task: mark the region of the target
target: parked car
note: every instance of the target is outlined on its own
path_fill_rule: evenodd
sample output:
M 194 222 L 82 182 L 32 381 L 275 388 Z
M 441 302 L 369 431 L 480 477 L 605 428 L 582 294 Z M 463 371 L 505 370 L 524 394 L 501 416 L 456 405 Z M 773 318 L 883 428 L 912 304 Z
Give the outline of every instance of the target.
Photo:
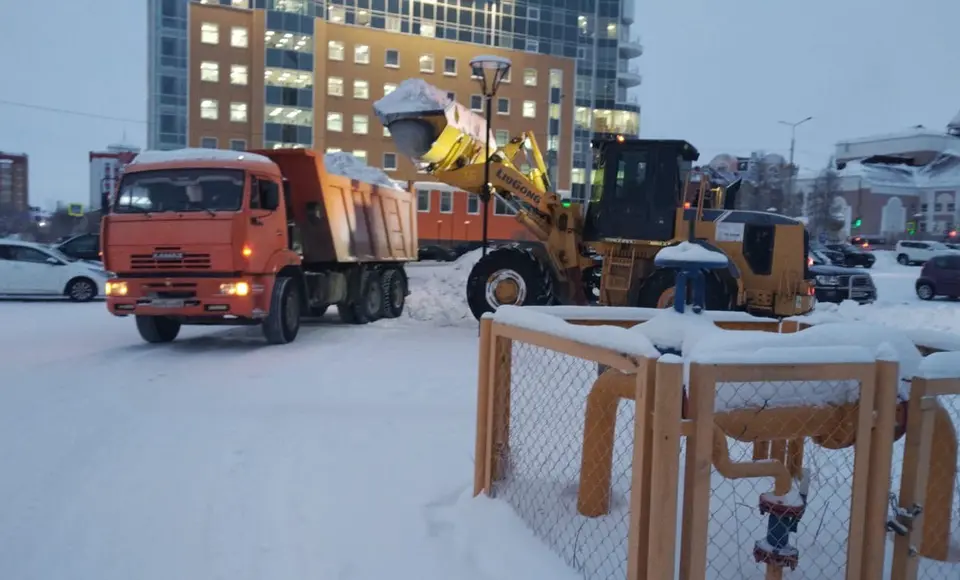
M 455 261 L 459 256 L 455 250 L 441 246 L 435 245 L 421 245 L 419 248 L 418 259 L 421 261 Z
M 870 252 L 865 250 L 863 246 L 858 246 L 848 243 L 838 243 L 836 244 L 827 244 L 826 248 L 832 251 L 840 253 L 843 256 L 842 265 L 848 267 L 855 267 L 860 266 L 871 269 L 877 258 Z
M 89 233 L 70 237 L 55 246 L 62 253 L 73 258 L 97 262 L 101 261 L 100 250 L 100 233 Z
M 829 258 L 819 251 L 811 249 L 810 256 L 811 263 L 808 268 L 815 281 L 815 295 L 819 302 L 839 303 L 845 300 L 853 300 L 861 304 L 870 303 L 877 299 L 877 289 L 870 274 L 858 269 L 834 265 L 830 263 Z
M 828 263 L 835 265 L 842 266 L 845 264 L 845 257 L 843 252 L 832 250 L 821 244 L 811 244 L 811 250 L 814 250 L 818 252 L 829 260 Z
M 895 249 L 896 261 L 902 265 L 922 264 L 935 256 L 957 252 L 948 246 L 940 242 L 930 241 L 906 241 L 902 240 L 897 242 Z
M 102 267 L 66 255 L 56 249 L 33 243 L 10 240 L 0 240 L 0 295 L 27 296 L 65 296 L 76 302 L 87 302 L 98 296 L 104 296 L 104 288 L 108 275 Z
M 960 252 L 955 253 L 939 255 L 929 260 L 925 263 L 915 284 L 915 289 L 918 297 L 923 300 L 930 300 L 939 296 L 946 296 L 954 299 L 960 297 Z

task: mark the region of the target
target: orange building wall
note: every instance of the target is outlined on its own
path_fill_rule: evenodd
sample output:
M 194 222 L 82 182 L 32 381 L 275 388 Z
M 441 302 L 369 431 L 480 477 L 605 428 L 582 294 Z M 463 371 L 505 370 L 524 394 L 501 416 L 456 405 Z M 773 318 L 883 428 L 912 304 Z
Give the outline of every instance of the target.
M 443 213 L 439 211 L 441 191 L 436 189 L 429 189 L 430 195 L 429 211 L 418 211 L 418 234 L 421 245 L 436 244 L 447 246 L 455 246 L 463 242 L 482 241 L 482 213 L 472 214 L 468 213 L 467 193 L 460 191 L 453 192 L 453 205 L 451 213 Z M 512 215 L 495 215 L 495 201 L 491 200 L 489 205 L 488 238 L 492 241 L 534 241 L 528 230 Z M 429 190 L 425 187 L 414 187 L 418 190 Z M 483 204 L 478 208 L 482 212 Z

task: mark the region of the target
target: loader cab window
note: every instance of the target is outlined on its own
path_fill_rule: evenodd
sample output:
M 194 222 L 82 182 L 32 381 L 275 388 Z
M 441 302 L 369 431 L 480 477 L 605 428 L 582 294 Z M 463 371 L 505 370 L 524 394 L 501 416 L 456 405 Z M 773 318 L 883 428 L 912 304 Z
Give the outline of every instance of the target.
M 771 275 L 774 254 L 775 226 L 771 225 L 759 225 L 747 224 L 744 229 L 743 255 L 752 272 L 757 275 Z
M 121 182 L 113 211 L 117 213 L 199 212 L 238 211 L 242 205 L 245 179 L 243 171 L 222 169 L 172 169 L 126 173 Z
M 626 151 L 620 157 L 617 163 L 616 185 L 614 192 L 617 199 L 624 199 L 633 195 L 641 195 L 645 188 L 647 180 L 647 169 L 648 157 L 646 151 Z

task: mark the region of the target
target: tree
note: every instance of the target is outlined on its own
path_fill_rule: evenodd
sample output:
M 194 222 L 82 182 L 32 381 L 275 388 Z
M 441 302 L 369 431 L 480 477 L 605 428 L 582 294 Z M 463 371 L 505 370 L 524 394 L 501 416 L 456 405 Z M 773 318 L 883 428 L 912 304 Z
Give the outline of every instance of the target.
M 826 236 L 828 240 L 836 240 L 840 239 L 845 220 L 843 213 L 843 205 L 840 201 L 839 196 L 841 192 L 840 185 L 840 179 L 832 162 L 822 171 L 814 181 L 812 188 L 807 197 L 805 212 L 808 219 L 808 228 L 811 234 L 818 237 L 822 234 Z
M 766 155 L 762 152 L 757 152 L 752 155 L 747 171 L 742 175 L 743 183 L 740 198 L 739 208 L 754 211 L 774 211 L 778 213 L 785 213 L 787 209 L 786 189 L 789 182 L 789 174 L 788 167 L 784 164 L 777 162 L 778 157 Z

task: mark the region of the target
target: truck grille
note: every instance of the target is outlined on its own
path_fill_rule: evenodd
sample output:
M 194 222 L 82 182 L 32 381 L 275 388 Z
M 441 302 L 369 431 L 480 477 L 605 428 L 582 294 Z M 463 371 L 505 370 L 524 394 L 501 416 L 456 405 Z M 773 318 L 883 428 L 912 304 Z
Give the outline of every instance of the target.
M 157 247 L 153 254 L 132 254 L 131 259 L 131 269 L 137 271 L 151 271 L 209 269 L 211 265 L 211 258 L 209 253 L 191 253 L 183 252 L 179 247 Z

